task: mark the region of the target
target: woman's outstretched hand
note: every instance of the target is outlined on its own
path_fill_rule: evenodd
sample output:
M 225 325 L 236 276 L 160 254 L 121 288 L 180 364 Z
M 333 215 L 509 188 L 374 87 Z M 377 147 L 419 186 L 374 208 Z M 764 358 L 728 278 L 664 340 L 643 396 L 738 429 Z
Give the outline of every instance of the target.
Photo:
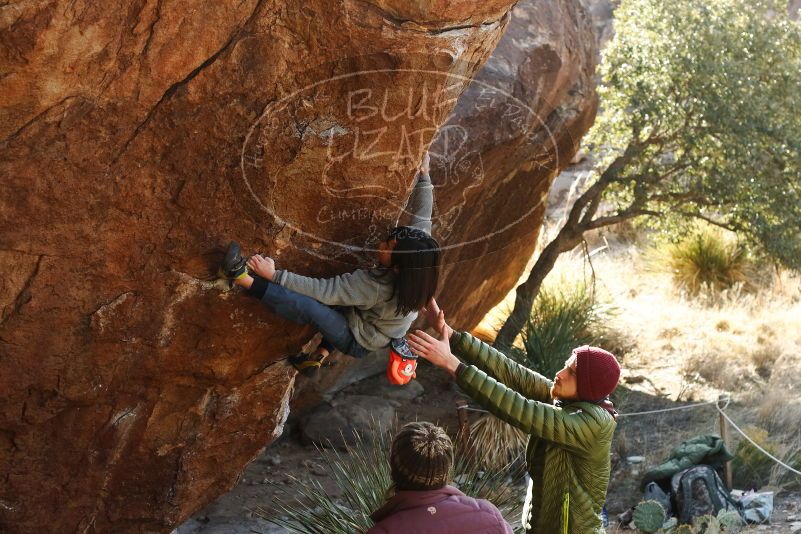
M 430 362 L 434 365 L 448 371 L 451 375 L 455 374 L 460 362 L 451 352 L 450 348 L 448 328 L 444 320 L 444 313 L 440 310 L 438 315 L 441 319 L 442 328 L 438 331 L 438 336 L 434 337 L 420 330 L 414 332 L 409 334 L 407 340 L 412 350 L 417 354 Z
M 270 257 L 262 256 L 257 254 L 248 259 L 247 266 L 250 271 L 267 280 L 272 281 L 276 272 L 274 260 Z

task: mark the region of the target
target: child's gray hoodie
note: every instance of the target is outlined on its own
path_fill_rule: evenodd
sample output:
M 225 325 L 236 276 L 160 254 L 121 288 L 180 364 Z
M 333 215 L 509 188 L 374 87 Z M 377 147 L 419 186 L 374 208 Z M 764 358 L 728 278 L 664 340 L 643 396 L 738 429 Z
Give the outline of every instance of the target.
M 283 270 L 276 270 L 273 282 L 297 293 L 311 297 L 326 305 L 346 307 L 344 313 L 356 341 L 365 348 L 372 351 L 387 347 L 391 338 L 399 338 L 404 336 L 417 316 L 417 311 L 404 316 L 396 315 L 397 299 L 393 297 L 393 272 L 385 267 L 369 270 L 361 269 L 330 278 L 323 279 L 307 277 Z M 427 174 L 420 174 L 407 204 L 406 211 L 412 214 L 410 226 L 431 234 L 432 225 L 431 218 L 433 207 L 433 188 L 430 178 Z

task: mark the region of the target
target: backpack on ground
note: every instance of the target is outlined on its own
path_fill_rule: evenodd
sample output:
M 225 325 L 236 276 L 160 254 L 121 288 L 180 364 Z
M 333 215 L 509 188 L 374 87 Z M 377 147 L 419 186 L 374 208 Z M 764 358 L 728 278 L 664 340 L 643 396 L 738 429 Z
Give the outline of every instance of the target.
M 678 524 L 691 524 L 693 518 L 703 515 L 716 515 L 722 509 L 739 511 L 738 505 L 731 497 L 715 469 L 708 465 L 697 465 L 674 474 L 671 479 L 671 487 L 674 503 L 674 512 L 678 519 Z

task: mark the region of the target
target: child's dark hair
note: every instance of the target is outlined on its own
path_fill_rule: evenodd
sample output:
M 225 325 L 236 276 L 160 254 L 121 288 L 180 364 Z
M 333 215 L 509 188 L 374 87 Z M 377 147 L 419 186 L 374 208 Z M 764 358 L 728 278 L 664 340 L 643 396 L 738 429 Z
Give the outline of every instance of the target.
M 395 239 L 397 243 L 391 254 L 391 265 L 395 269 L 393 297 L 397 297 L 397 308 L 396 312 L 400 315 L 405 315 L 424 307 L 435 293 L 437 289 L 440 269 L 440 248 L 438 242 L 427 233 L 415 228 L 402 226 L 394 229 L 390 232 L 389 239 Z

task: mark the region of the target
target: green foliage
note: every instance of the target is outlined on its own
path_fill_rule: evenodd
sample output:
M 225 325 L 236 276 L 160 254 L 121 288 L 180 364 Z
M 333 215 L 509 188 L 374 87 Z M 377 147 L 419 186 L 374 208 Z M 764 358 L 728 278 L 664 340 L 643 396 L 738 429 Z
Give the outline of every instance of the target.
M 369 515 L 382 504 L 392 483 L 387 456 L 390 443 L 386 432 L 372 432 L 370 439 L 357 434 L 355 443 L 347 448 L 344 454 L 335 449 L 322 449 L 323 462 L 327 467 L 331 477 L 342 492 L 342 499 L 336 500 L 329 495 L 317 479 L 312 479 L 307 482 L 294 479 L 294 486 L 299 490 L 299 499 L 290 503 L 279 501 L 275 504 L 276 512 L 283 515 L 272 516 L 268 510 L 256 510 L 266 519 L 293 532 L 308 534 L 328 533 L 337 534 L 364 532 L 372 526 Z
M 695 531 L 699 534 L 721 534 L 721 529 L 717 516 L 707 515 L 697 517 L 693 518 L 693 526 Z
M 383 504 L 393 490 L 388 458 L 392 432 L 378 430 L 370 433 L 369 439 L 356 434 L 354 443 L 341 452 L 335 449 L 324 449 L 319 452 L 332 480 L 341 492 L 341 497 L 335 498 L 315 479 L 307 481 L 294 480 L 299 496 L 291 502 L 279 501 L 270 505 L 270 509 L 257 509 L 256 513 L 265 519 L 294 533 L 309 534 L 351 534 L 368 530 L 374 524 L 368 516 Z M 518 512 L 522 498 L 515 486 L 523 478 L 523 470 L 506 466 L 498 470 L 484 469 L 475 458 L 460 449 L 457 444 L 455 454 L 453 472 L 456 476 L 454 483 L 464 493 L 472 497 L 486 499 L 492 502 L 510 519 Z
M 603 109 L 588 138 L 591 149 L 600 154 L 597 173 L 610 184 L 604 195 L 605 204 L 613 206 L 610 214 L 650 215 L 649 220 L 661 228 L 679 225 L 691 217 L 707 219 L 737 231 L 789 267 L 801 268 L 801 135 L 801 35 L 801 26 L 786 16 L 786 1 L 760 0 L 672 0 L 622 0 L 615 12 L 615 37 L 606 48 L 600 70 L 603 82 L 599 90 Z
M 777 469 L 778 466 L 774 466 L 771 481 L 772 485 L 777 485 L 788 491 L 797 491 L 801 490 L 801 477 L 793 473 L 782 468 Z M 792 466 L 796 471 L 801 471 L 801 448 L 798 447 L 798 441 L 784 449 L 786 453 L 781 456 L 782 461 L 788 465 Z
M 733 483 L 735 487 L 750 489 L 754 488 L 758 489 L 768 483 L 773 465 L 773 461 L 761 452 L 747 440 L 743 439 L 738 443 L 732 465 Z M 775 456 L 778 456 L 778 447 L 770 442 L 767 430 L 751 426 L 743 430 L 763 448 Z
M 770 485 L 780 486 L 787 490 L 798 490 L 801 486 L 798 476 L 782 468 L 778 470 L 776 464 L 747 440 L 743 439 L 738 442 L 732 462 L 733 482 L 734 486 L 748 489 L 752 488 L 757 489 L 763 486 Z M 743 430 L 761 447 L 795 469 L 801 470 L 801 452 L 797 441 L 783 445 L 771 440 L 767 430 L 755 426 L 749 426 Z
M 741 242 L 726 240 L 721 231 L 701 228 L 678 243 L 667 246 L 666 262 L 677 285 L 691 294 L 698 294 L 705 287 L 717 292 L 730 288 L 736 284 L 748 285 L 750 281 L 750 265 L 746 248 Z
M 666 513 L 659 502 L 652 500 L 639 502 L 634 511 L 632 519 L 635 526 L 642 532 L 662 534 L 719 534 L 723 533 L 738 534 L 746 524 L 737 512 L 722 510 L 716 516 L 706 515 L 693 518 L 691 526 L 686 524 L 680 525 L 676 524 L 675 518 L 666 518 Z
M 745 525 L 744 522 L 737 512 L 721 510 L 717 516 L 707 515 L 700 516 L 693 519 L 692 525 L 671 525 L 670 527 L 664 526 L 655 532 L 662 534 L 717 534 L 726 533 L 735 534 L 741 531 Z
M 521 332 L 525 353 L 522 357 L 525 364 L 547 377 L 553 377 L 563 366 L 565 361 L 570 355 L 573 348 L 594 342 L 599 337 L 596 333 L 609 314 L 609 309 L 599 304 L 592 289 L 583 283 L 572 286 L 563 283 L 558 287 L 546 287 L 538 294 L 528 321 Z
M 634 510 L 632 519 L 636 527 L 643 532 L 652 533 L 657 532 L 662 526 L 666 519 L 666 512 L 660 503 L 654 500 L 647 500 L 639 503 Z
M 745 526 L 745 522 L 739 514 L 738 512 L 721 509 L 718 513 L 717 518 L 723 532 L 735 534 L 739 533 Z

